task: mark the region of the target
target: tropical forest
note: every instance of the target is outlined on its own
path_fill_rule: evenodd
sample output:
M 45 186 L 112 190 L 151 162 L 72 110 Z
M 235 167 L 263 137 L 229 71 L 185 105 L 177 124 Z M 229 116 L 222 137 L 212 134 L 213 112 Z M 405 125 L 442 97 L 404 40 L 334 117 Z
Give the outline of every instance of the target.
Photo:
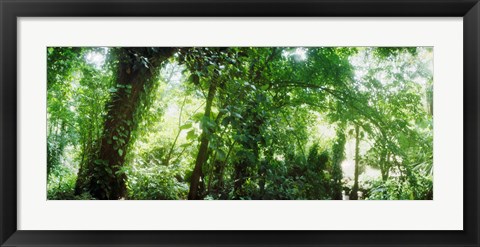
M 47 134 L 46 187 L 48 200 L 433 200 L 433 47 L 47 47 Z

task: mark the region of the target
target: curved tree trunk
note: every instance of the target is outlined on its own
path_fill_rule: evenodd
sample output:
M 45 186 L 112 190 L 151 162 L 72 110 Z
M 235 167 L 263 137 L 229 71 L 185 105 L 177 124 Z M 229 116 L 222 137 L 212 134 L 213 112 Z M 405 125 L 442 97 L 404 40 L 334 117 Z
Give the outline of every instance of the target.
M 207 134 L 204 129 L 201 136 L 201 141 L 199 151 L 196 160 L 190 183 L 190 187 L 188 197 L 189 200 L 195 200 L 202 199 L 202 197 L 199 193 L 200 178 L 202 175 L 202 166 L 206 161 L 208 157 L 208 150 L 209 142 Z M 209 119 L 210 117 L 213 100 L 214 99 L 217 87 L 216 82 L 212 81 L 209 87 L 209 91 L 207 96 L 207 100 L 205 108 L 204 118 Z M 208 126 L 204 126 L 204 128 L 209 128 Z
M 116 87 L 111 91 L 112 95 L 110 101 L 106 104 L 107 110 L 102 137 L 97 143 L 98 147 L 93 154 L 90 154 L 87 162 L 79 172 L 79 178 L 76 185 L 76 193 L 88 192 L 94 197 L 98 199 L 119 199 L 125 197 L 126 193 L 126 175 L 122 170 L 131 137 L 131 133 L 136 129 L 137 123 L 137 115 L 141 113 L 139 108 L 142 98 L 149 96 L 154 82 L 158 74 L 160 65 L 166 60 L 173 55 L 175 48 L 118 48 L 115 55 L 118 62 L 116 76 Z

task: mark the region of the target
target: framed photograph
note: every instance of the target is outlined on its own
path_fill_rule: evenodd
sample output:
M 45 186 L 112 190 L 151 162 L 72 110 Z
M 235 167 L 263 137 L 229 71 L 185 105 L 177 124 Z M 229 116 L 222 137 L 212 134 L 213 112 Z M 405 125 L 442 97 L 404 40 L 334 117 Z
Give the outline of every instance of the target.
M 288 1 L 160 1 L 1 1 L 0 136 L 0 246 L 211 246 L 371 246 L 479 246 L 478 122 L 480 5 L 477 0 L 460 1 L 438 0 L 414 1 Z

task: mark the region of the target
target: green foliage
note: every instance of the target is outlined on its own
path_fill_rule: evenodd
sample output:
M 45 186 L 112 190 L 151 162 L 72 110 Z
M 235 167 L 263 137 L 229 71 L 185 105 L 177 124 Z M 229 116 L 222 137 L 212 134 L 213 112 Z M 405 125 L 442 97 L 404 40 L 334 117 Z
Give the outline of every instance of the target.
M 69 162 L 71 161 L 67 161 L 56 167 L 48 174 L 47 193 L 47 200 L 87 200 L 96 199 L 87 193 L 79 195 L 75 195 L 74 190 L 77 177 L 75 173 L 76 168 Z
M 330 171 L 326 168 L 330 168 L 328 151 L 319 151 L 319 146 L 316 142 L 310 149 L 309 152 L 306 165 L 305 178 L 305 183 L 304 187 L 307 199 L 331 199 L 330 190 L 333 185 L 333 180 L 330 174 Z
M 415 184 L 410 183 L 408 179 L 397 177 L 391 178 L 386 181 L 378 180 L 370 180 L 364 181 L 362 186 L 364 194 L 365 200 L 433 200 L 433 183 L 432 178 L 428 176 L 417 175 L 413 175 L 416 182 Z
M 409 53 L 413 55 L 416 55 L 417 53 L 417 48 L 415 47 L 376 47 L 378 48 L 374 49 L 373 54 L 383 59 L 394 57 L 395 57 L 401 54 L 402 53 Z
M 182 182 L 181 174 L 179 169 L 174 167 L 157 166 L 152 168 L 146 167 L 132 171 L 128 171 L 129 180 L 127 185 L 128 189 L 128 199 L 137 200 L 173 200 L 184 199 L 188 192 L 188 187 L 186 183 Z
M 71 48 L 49 47 L 47 51 L 48 75 L 47 108 L 48 117 L 47 142 L 48 199 L 90 199 L 98 196 L 85 191 L 75 191 L 76 185 L 86 183 L 104 192 L 113 190 L 112 184 L 126 182 L 125 199 L 148 200 L 174 200 L 191 198 L 192 185 L 197 183 L 195 199 L 284 200 L 302 199 L 307 200 L 342 199 L 342 190 L 352 188 L 346 180 L 353 178 L 342 167 L 354 163 L 352 147 L 356 136 L 348 133 L 355 125 L 362 129 L 358 148 L 363 172 L 378 171 L 373 179 L 360 178 L 360 191 L 364 193 L 364 199 L 431 199 L 433 192 L 433 94 L 432 49 L 419 47 L 368 47 L 354 48 L 332 47 L 193 47 L 175 48 L 172 56 L 167 56 L 165 48 L 145 47 L 117 48 Z M 125 117 L 129 112 L 134 115 L 130 118 Z M 109 162 L 111 156 L 120 157 Z

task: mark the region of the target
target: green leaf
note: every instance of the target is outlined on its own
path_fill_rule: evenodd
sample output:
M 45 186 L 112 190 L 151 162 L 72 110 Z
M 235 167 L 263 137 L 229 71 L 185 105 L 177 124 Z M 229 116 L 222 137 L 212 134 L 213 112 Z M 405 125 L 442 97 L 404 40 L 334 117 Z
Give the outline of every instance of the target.
M 195 131 L 196 130 L 191 129 L 193 130 L 191 130 L 187 133 L 187 137 L 186 138 L 190 140 L 194 139 L 196 138 Z
M 190 144 L 190 143 L 183 143 L 185 144 L 181 144 L 180 146 L 181 148 L 185 148 L 191 145 Z
M 112 175 L 113 173 L 113 172 L 110 167 L 107 166 L 105 169 L 108 173 Z
M 190 118 L 196 121 L 200 121 L 203 117 L 204 115 L 205 114 L 200 112 L 195 114 Z
M 231 114 L 237 118 L 242 119 L 243 117 L 238 113 L 234 112 Z
M 188 123 L 187 123 L 181 126 L 180 127 L 181 130 L 188 129 L 192 127 L 192 123 L 190 122 Z
M 227 110 L 229 109 L 220 109 L 219 112 L 224 113 L 224 114 L 230 111 Z
M 121 157 L 123 154 L 123 150 L 122 149 L 118 149 L 118 153 Z

